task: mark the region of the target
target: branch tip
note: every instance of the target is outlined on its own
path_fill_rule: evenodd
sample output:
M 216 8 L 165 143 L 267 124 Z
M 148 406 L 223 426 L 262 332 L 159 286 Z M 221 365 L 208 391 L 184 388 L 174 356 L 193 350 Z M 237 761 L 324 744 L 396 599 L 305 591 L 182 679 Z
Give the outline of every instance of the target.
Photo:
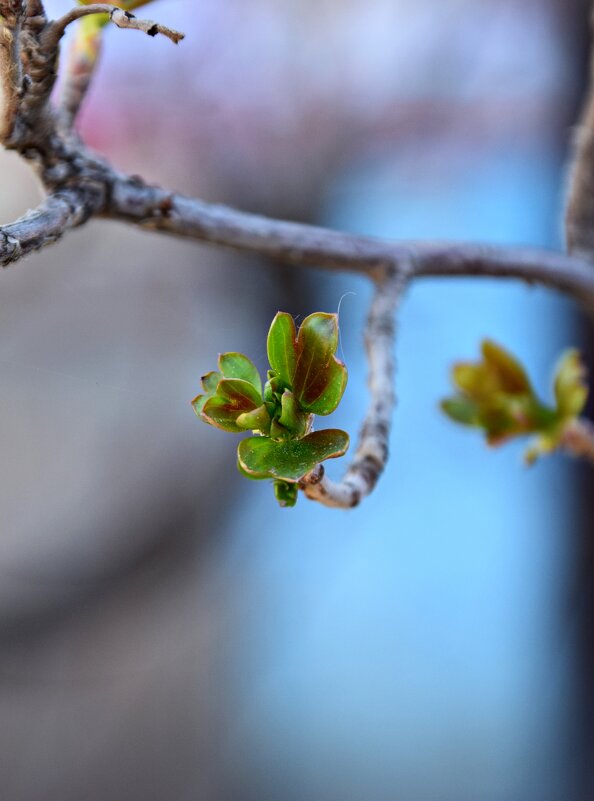
M 140 19 L 130 12 L 111 4 L 98 3 L 74 8 L 49 25 L 45 40 L 46 47 L 56 47 L 68 26 L 74 22 L 84 17 L 99 14 L 107 14 L 111 22 L 120 28 L 138 30 L 152 37 L 160 34 L 166 37 L 176 44 L 185 38 L 185 34 L 154 21 Z

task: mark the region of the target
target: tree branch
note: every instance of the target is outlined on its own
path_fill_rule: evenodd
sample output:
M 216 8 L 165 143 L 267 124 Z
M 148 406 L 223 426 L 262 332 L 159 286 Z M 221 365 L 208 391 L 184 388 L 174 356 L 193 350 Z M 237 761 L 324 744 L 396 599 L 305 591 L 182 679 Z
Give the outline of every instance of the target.
M 395 402 L 394 378 L 395 372 L 394 347 L 396 310 L 407 280 L 404 274 L 377 284 L 366 326 L 365 338 L 369 367 L 368 381 L 371 400 L 360 434 L 358 446 L 353 461 L 338 484 L 326 478 L 322 464 L 302 479 L 299 486 L 307 497 L 329 507 L 347 509 L 358 505 L 374 488 L 387 462 L 389 451 L 389 441 L 393 409 Z
M 417 278 L 471 276 L 521 280 L 563 292 L 594 313 L 594 189 L 594 93 L 589 94 L 577 153 L 568 214 L 568 239 L 577 256 L 529 248 L 414 242 L 392 242 L 254 215 L 147 185 L 142 179 L 118 174 L 108 163 L 85 148 L 51 104 L 50 97 L 54 84 L 60 39 L 69 23 L 92 14 L 107 13 L 118 27 L 138 29 L 152 36 L 161 33 L 177 43 L 184 35 L 159 24 L 141 20 L 111 4 L 80 5 L 55 22 L 47 22 L 41 0 L 0 0 L 0 77 L 7 100 L 1 134 L 4 145 L 18 151 L 36 170 L 48 195 L 39 207 L 10 225 L 0 226 L 0 265 L 12 264 L 31 252 L 52 243 L 70 229 L 96 217 L 127 222 L 144 228 L 262 255 L 299 267 L 310 266 L 366 274 L 375 284 L 375 293 L 368 320 L 366 338 L 370 369 L 371 402 L 353 461 L 340 483 L 329 482 L 320 467 L 303 479 L 301 488 L 308 497 L 330 506 L 349 507 L 358 504 L 373 488 L 386 463 L 394 393 L 393 339 L 395 310 L 406 282 Z M 591 427 L 581 421 L 568 435 L 567 450 L 594 460 L 594 435 Z M 67 109 L 71 122 L 87 84 Z
M 298 266 L 314 266 L 327 269 L 354 271 L 378 280 L 386 274 L 401 273 L 405 268 L 409 277 L 483 277 L 521 280 L 531 284 L 539 284 L 569 295 L 590 310 L 594 310 L 594 270 L 588 262 L 562 253 L 532 248 L 446 243 L 392 242 L 291 222 L 282 221 L 243 212 L 221 205 L 212 205 L 155 187 L 149 186 L 139 179 L 114 176 L 104 217 L 135 223 L 142 227 L 213 244 L 260 254 Z
M 65 70 L 60 101 L 61 122 L 67 130 L 72 127 L 88 92 L 101 57 L 103 46 L 103 28 L 98 25 L 90 25 L 91 20 L 88 20 L 86 25 L 80 25 L 71 44 L 65 66 Z
M 0 227 L 0 266 L 6 266 L 17 261 L 27 255 L 59 240 L 65 232 L 86 222 L 89 216 L 89 208 L 92 204 L 91 195 L 79 189 L 65 189 L 47 197 L 42 204 L 13 223 Z
M 559 445 L 560 449 L 577 458 L 586 460 L 594 464 L 594 424 L 590 421 L 584 418 L 580 418 L 567 427 L 564 432 L 563 436 Z
M 590 75 L 590 85 L 585 98 L 580 121 L 576 131 L 575 150 L 571 171 L 569 192 L 565 218 L 566 236 L 569 251 L 589 261 L 594 261 L 594 47 L 591 54 Z M 594 12 L 591 16 L 591 25 L 594 26 Z

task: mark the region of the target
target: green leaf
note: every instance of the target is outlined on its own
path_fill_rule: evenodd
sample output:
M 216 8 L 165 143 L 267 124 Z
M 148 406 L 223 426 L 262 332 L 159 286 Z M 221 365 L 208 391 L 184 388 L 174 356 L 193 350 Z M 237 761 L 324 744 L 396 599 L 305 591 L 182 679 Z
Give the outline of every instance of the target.
M 262 405 L 250 412 L 241 413 L 237 418 L 237 425 L 246 430 L 258 431 L 264 435 L 270 436 L 271 417 L 268 412 L 266 405 Z
M 225 398 L 216 395 L 207 399 L 200 412 L 200 416 L 203 421 L 220 429 L 233 433 L 242 433 L 246 430 L 237 425 L 237 419 L 241 412 L 232 402 Z
M 294 320 L 288 313 L 278 312 L 273 320 L 268 334 L 267 345 L 268 358 L 273 371 L 278 375 L 287 388 L 292 387 L 297 358 L 296 343 L 296 332 Z
M 533 390 L 526 374 L 520 363 L 508 352 L 495 343 L 486 339 L 481 346 L 483 361 L 475 363 L 463 362 L 455 364 L 452 370 L 452 381 L 458 388 L 478 402 L 489 398 L 498 393 L 503 393 L 509 396 L 524 396 L 533 395 Z
M 513 355 L 491 340 L 486 340 L 482 342 L 481 348 L 486 364 L 490 366 L 497 376 L 500 389 L 508 394 L 531 394 L 533 390 L 525 371 L 521 364 Z
M 338 319 L 336 314 L 314 313 L 306 318 L 300 327 L 297 342 L 298 357 L 293 386 L 296 399 L 302 409 L 311 413 L 325 415 L 334 411 L 341 399 L 347 382 L 347 372 L 345 367 L 334 355 L 338 345 Z
M 221 379 L 218 384 L 216 394 L 210 397 L 206 396 L 198 396 L 194 403 L 194 409 L 204 421 L 214 426 L 233 433 L 245 431 L 246 429 L 237 423 L 238 417 L 247 412 L 251 412 L 261 405 L 261 397 L 257 390 L 248 382 L 240 379 Z
M 286 386 L 280 376 L 273 371 L 268 371 L 268 379 L 265 386 L 266 399 L 274 399 L 274 395 L 281 396 L 286 387 Z
M 201 394 L 192 400 L 191 404 L 197 416 L 200 418 L 205 404 L 216 392 L 219 382 L 221 378 L 221 374 L 217 372 L 209 372 L 201 377 L 201 383 L 204 390 L 204 394 Z
M 298 355 L 293 385 L 293 389 L 297 398 L 301 402 L 302 397 L 307 398 L 311 386 L 316 384 L 316 376 L 327 367 L 336 350 L 338 342 L 338 331 L 337 314 L 315 313 L 305 318 L 299 330 L 297 341 L 297 349 Z M 316 392 L 315 398 L 319 396 L 320 392 Z
M 298 495 L 298 489 L 296 484 L 278 480 L 274 482 L 274 490 L 275 496 L 281 507 L 287 508 L 296 506 Z
M 487 340 L 482 343 L 482 360 L 476 363 L 458 363 L 453 370 L 452 378 L 460 393 L 442 403 L 442 410 L 457 422 L 482 428 L 489 445 L 499 445 L 512 438 L 529 434 L 537 434 L 526 455 L 526 460 L 530 463 L 562 446 L 564 433 L 582 411 L 587 399 L 588 390 L 584 379 L 585 371 L 577 351 L 569 351 L 561 360 L 554 379 L 555 409 L 543 404 L 535 394 L 524 368 L 515 357 L 492 341 Z
M 276 416 L 272 421 L 270 429 L 270 437 L 275 440 L 286 440 L 295 438 L 291 431 L 290 431 L 281 424 Z
M 310 413 L 324 416 L 334 412 L 341 400 L 347 385 L 348 373 L 345 365 L 334 357 L 324 370 L 320 371 L 315 382 L 310 385 L 308 398 L 302 397 L 300 401 L 301 408 Z M 319 395 L 315 395 L 319 390 Z
M 238 459 L 243 469 L 249 474 L 260 475 L 268 474 L 276 478 L 296 482 L 322 461 L 344 455 L 349 445 L 349 438 L 345 431 L 330 429 L 313 433 L 301 439 L 277 441 L 262 437 L 253 437 L 243 440 L 238 446 Z
M 471 426 L 478 424 L 478 409 L 475 403 L 469 399 L 460 396 L 457 396 L 441 401 L 441 408 L 444 413 L 454 421 L 461 424 Z
M 279 423 L 292 434 L 297 437 L 303 437 L 308 431 L 311 425 L 312 420 L 311 416 L 303 413 L 299 408 L 295 400 L 293 393 L 288 390 L 283 393 L 281 400 L 281 413 L 278 419 Z
M 240 379 L 246 381 L 252 385 L 261 396 L 262 384 L 261 379 L 256 367 L 248 357 L 243 354 L 234 352 L 219 354 L 219 368 L 224 378 L 232 379 Z
M 200 418 L 205 404 L 211 396 L 207 394 L 202 394 L 193 399 L 191 403 L 193 409 L 196 415 Z
M 209 372 L 201 377 L 201 383 L 204 390 L 207 394 L 215 394 L 218 384 L 222 377 L 221 373 L 217 372 Z
M 273 478 L 273 476 L 267 473 L 262 474 L 248 473 L 242 466 L 238 459 L 236 465 L 240 474 L 244 477 L 251 480 L 267 480 Z
M 226 399 L 237 409 L 239 413 L 251 411 L 261 405 L 262 401 L 261 394 L 247 381 L 240 379 L 222 379 L 217 386 L 216 396 Z
M 586 371 L 578 351 L 574 349 L 565 353 L 558 365 L 554 381 L 554 392 L 559 416 L 565 419 L 574 418 L 580 415 L 586 403 L 588 395 L 588 387 L 585 382 Z

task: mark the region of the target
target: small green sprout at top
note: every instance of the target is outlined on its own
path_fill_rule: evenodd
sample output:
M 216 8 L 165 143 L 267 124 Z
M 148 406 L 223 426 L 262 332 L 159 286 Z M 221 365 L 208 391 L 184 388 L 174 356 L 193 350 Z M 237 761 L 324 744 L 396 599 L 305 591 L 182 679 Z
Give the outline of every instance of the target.
M 281 506 L 295 506 L 299 481 L 322 461 L 344 455 L 349 446 L 349 434 L 339 429 L 312 431 L 314 415 L 328 416 L 338 407 L 347 383 L 347 368 L 335 355 L 338 344 L 338 315 L 318 312 L 306 317 L 297 332 L 293 318 L 287 313 L 279 312 L 272 321 L 267 340 L 267 350 L 270 367 L 264 385 L 255 366 L 247 356 L 236 352 L 220 354 L 218 361 L 218 370 L 202 376 L 203 392 L 191 402 L 198 418 L 211 425 L 232 433 L 251 432 L 255 435 L 241 441 L 238 447 L 238 470 L 246 477 L 254 480 L 273 479 L 276 498 Z

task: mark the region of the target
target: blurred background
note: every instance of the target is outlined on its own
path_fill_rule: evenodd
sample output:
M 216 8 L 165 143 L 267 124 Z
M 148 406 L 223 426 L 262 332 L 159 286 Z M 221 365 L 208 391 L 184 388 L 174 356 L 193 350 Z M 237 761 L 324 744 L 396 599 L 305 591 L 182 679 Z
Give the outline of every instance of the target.
M 0 276 L 0 797 L 5 801 L 562 801 L 593 800 L 594 553 L 591 545 L 592 480 L 587 469 L 557 456 L 526 471 L 519 445 L 488 453 L 478 436 L 449 424 L 437 411 L 453 360 L 475 357 L 481 337 L 493 337 L 522 357 L 545 398 L 553 365 L 563 348 L 578 344 L 592 355 L 592 333 L 571 303 L 546 291 L 500 282 L 425 280 L 410 289 L 400 316 L 398 402 L 390 465 L 373 495 L 357 510 L 337 513 L 300 499 L 296 510 L 279 510 L 266 483 L 243 481 L 235 471 L 236 438 L 199 424 L 189 404 L 219 351 L 243 350 L 265 369 L 265 332 L 278 308 L 302 317 L 314 310 L 341 311 L 342 350 L 351 375 L 344 401 L 331 422 L 355 435 L 367 402 L 362 332 L 370 292 L 356 276 L 305 272 L 105 222 L 94 222 Z M 86 140 L 122 169 L 189 193 L 259 212 L 387 237 L 456 239 L 559 247 L 568 149 L 587 72 L 589 2 L 577 0 L 157 0 L 145 13 L 188 33 L 182 45 L 109 28 L 102 66 L 79 123 Z M 1 219 L 8 222 L 38 202 L 40 192 L 29 170 L 10 154 L 1 154 Z M 52 16 L 71 6 L 69 0 L 46 0 Z

